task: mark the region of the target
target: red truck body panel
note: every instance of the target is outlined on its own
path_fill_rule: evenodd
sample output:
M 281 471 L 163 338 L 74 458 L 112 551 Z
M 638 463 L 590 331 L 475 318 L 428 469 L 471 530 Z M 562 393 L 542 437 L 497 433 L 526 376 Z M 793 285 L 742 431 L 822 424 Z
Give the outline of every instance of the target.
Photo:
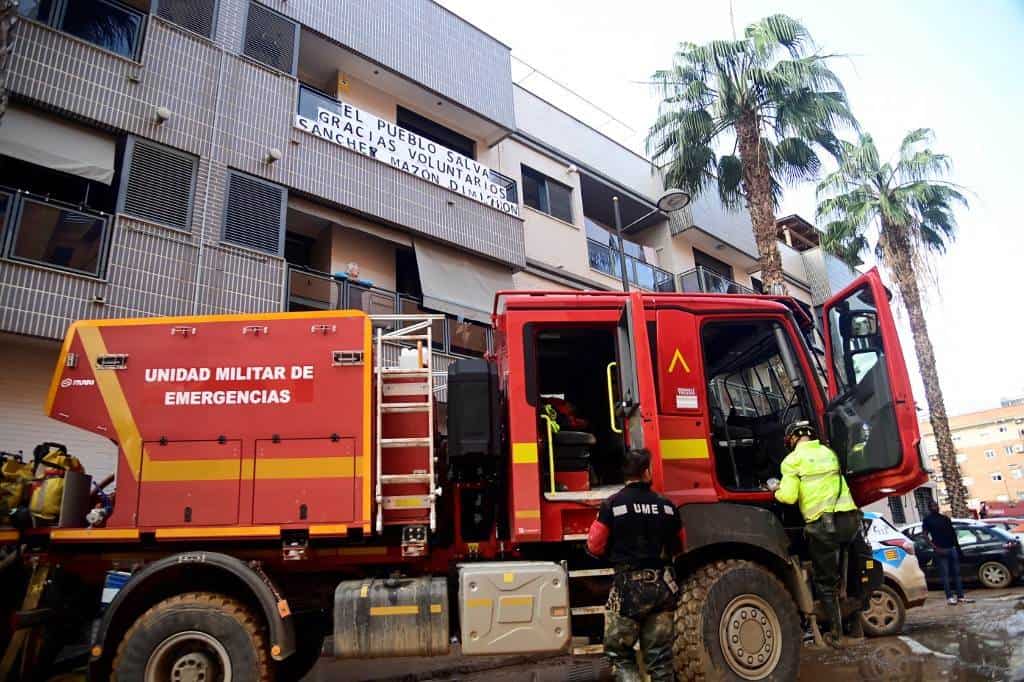
M 371 331 L 369 318 L 360 311 L 329 311 L 312 313 L 283 313 L 77 322 L 67 335 L 45 409 L 52 418 L 107 436 L 119 445 L 116 506 L 107 529 L 136 527 L 169 536 L 191 529 L 200 536 L 239 535 L 238 526 L 306 527 L 327 523 L 342 535 L 349 527 L 369 528 L 371 503 Z M 360 364 L 335 363 L 336 350 L 363 353 Z M 123 369 L 103 368 L 103 363 L 119 363 L 123 355 Z

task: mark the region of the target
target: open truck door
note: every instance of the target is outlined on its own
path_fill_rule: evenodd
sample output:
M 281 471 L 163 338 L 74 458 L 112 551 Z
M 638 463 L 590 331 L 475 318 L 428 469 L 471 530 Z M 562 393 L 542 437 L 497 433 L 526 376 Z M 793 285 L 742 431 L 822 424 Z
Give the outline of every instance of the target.
M 927 480 L 918 449 L 920 439 L 918 422 L 908 374 L 889 303 L 890 294 L 882 283 L 877 269 L 873 268 L 825 303 L 823 314 L 826 346 L 829 402 L 826 412 L 826 421 L 831 443 L 844 466 L 844 472 L 856 502 L 862 506 L 882 498 L 908 492 Z
M 657 418 L 657 397 L 653 380 L 653 370 L 649 351 L 649 340 L 642 296 L 635 291 L 626 299 L 616 330 L 616 364 L 619 393 L 619 400 L 615 410 L 621 422 L 625 437 L 625 445 L 629 448 L 646 448 L 655 453 L 660 450 Z M 658 463 L 652 465 L 652 475 L 658 488 L 661 484 L 661 466 L 658 458 Z

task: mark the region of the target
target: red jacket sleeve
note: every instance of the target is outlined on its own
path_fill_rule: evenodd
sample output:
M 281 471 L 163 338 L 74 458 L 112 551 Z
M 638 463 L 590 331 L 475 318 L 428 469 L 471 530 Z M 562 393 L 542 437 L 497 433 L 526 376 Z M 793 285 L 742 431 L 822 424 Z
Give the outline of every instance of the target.
M 603 523 L 600 519 L 595 519 L 589 530 L 587 541 L 587 549 L 589 553 L 596 557 L 602 557 L 607 550 L 608 542 L 610 531 L 609 527 Z

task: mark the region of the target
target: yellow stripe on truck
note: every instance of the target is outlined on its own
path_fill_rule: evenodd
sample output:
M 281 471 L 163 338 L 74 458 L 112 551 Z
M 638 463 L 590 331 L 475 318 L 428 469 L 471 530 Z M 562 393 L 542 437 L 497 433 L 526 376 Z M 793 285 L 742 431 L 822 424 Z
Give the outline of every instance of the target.
M 664 439 L 660 440 L 662 460 L 709 459 L 708 443 L 706 439 L 702 438 L 687 438 L 685 439 Z
M 419 615 L 419 607 L 415 605 L 406 605 L 404 606 L 387 606 L 371 607 L 369 612 L 370 616 L 383 616 L 406 615 Z
M 512 445 L 512 458 L 514 464 L 536 464 L 538 461 L 538 450 L 536 442 L 519 442 Z

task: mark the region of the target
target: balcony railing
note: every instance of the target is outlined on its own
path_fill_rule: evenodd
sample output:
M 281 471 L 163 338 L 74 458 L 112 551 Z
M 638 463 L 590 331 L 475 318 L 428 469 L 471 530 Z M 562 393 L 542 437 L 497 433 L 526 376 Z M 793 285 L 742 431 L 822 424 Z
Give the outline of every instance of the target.
M 287 298 L 285 308 L 290 311 L 313 310 L 358 309 L 371 315 L 422 314 L 436 314 L 436 311 L 424 309 L 420 300 L 415 297 L 349 280 L 345 278 L 297 266 L 289 266 Z M 479 323 L 449 317 L 434 322 L 432 332 L 435 352 L 461 356 L 480 356 L 489 350 L 491 342 L 491 329 Z M 384 322 L 374 322 L 375 326 L 386 330 L 393 329 L 396 321 Z
M 3 255 L 9 259 L 33 263 L 47 267 L 99 277 L 104 273 L 110 238 L 110 216 L 91 209 L 55 200 L 48 197 L 0 186 L 0 234 L 7 237 Z
M 630 283 L 647 290 L 663 292 L 674 292 L 675 288 L 673 275 L 667 271 L 647 263 L 631 255 L 625 256 L 628 280 Z M 588 239 L 588 255 L 590 267 L 613 277 L 620 278 L 620 262 L 618 250 L 592 239 Z
M 679 291 L 693 293 L 740 294 L 756 294 L 757 292 L 750 288 L 740 284 L 712 270 L 701 266 L 698 266 L 679 275 Z

